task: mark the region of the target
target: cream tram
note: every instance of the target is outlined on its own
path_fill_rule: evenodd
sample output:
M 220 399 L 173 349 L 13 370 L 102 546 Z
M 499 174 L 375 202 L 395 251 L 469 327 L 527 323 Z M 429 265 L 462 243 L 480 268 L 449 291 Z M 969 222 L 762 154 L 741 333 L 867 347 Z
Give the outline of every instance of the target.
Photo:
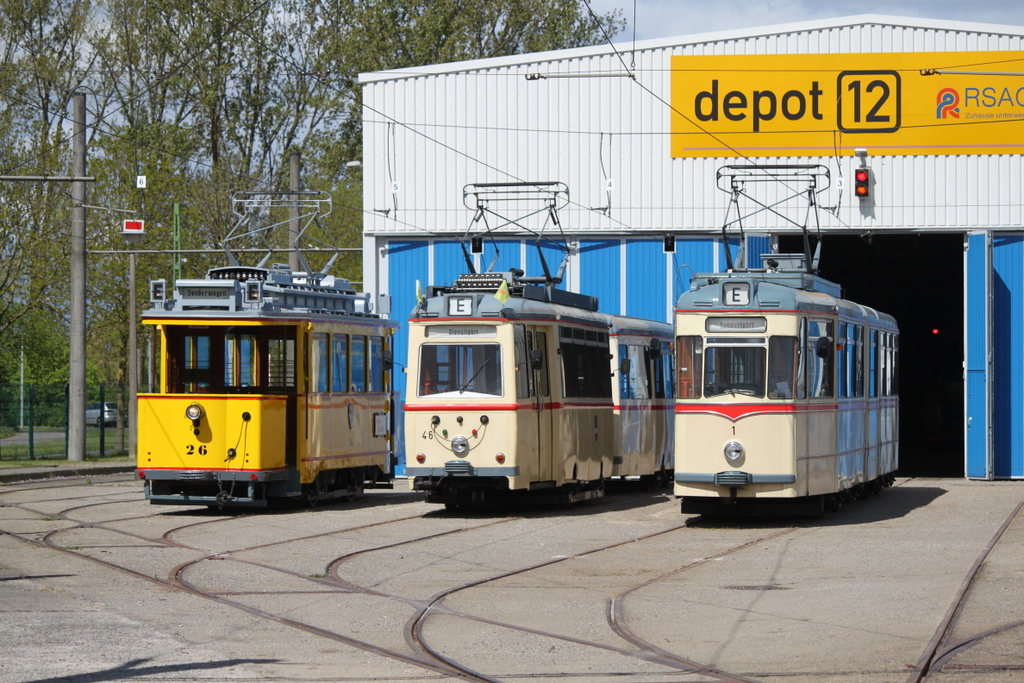
M 577 501 L 603 495 L 605 481 L 613 477 L 656 481 L 672 475 L 672 326 L 663 323 L 599 313 L 594 298 L 557 289 L 514 271 L 462 275 L 453 286 L 431 288 L 410 315 L 408 385 L 405 407 L 406 471 L 416 490 L 427 492 L 427 502 L 444 503 L 448 508 L 525 496 L 533 500 Z
M 897 323 L 891 316 L 840 298 L 840 287 L 798 267 L 788 270 L 777 265 L 801 260 L 783 255 L 764 256 L 773 269 L 697 275 L 677 303 L 675 317 L 677 365 L 675 489 L 684 513 L 717 513 L 755 509 L 821 512 L 849 497 L 877 491 L 893 482 L 898 459 Z
M 224 506 L 264 506 L 272 499 L 301 499 L 314 503 L 320 499 L 354 496 L 367 486 L 388 486 L 393 474 L 393 402 L 390 355 L 396 323 L 370 311 L 369 295 L 356 293 L 346 280 L 317 273 L 293 272 L 283 264 L 268 268 L 234 266 L 211 269 L 203 279 L 178 280 L 170 293 L 162 280 L 151 282 L 152 308 L 144 313 L 144 324 L 151 328 L 154 348 L 153 392 L 138 395 L 138 477 L 145 482 L 146 497 L 154 504 L 192 504 Z

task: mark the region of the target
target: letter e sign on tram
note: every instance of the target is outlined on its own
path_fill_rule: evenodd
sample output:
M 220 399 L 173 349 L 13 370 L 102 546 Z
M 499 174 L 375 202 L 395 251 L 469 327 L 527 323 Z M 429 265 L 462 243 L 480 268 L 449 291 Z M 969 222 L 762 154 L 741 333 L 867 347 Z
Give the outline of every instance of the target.
M 722 284 L 723 305 L 728 306 L 747 306 L 750 302 L 750 285 L 746 282 L 727 282 Z

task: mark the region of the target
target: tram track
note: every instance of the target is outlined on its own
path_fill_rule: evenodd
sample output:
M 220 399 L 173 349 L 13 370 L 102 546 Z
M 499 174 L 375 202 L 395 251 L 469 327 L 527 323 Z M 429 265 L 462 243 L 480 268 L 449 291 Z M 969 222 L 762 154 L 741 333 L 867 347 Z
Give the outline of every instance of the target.
M 663 646 L 650 640 L 650 632 L 642 636 L 643 629 L 634 629 L 628 618 L 630 613 L 625 608 L 631 597 L 649 587 L 672 582 L 680 576 L 731 556 L 736 557 L 757 546 L 777 545 L 775 542 L 796 531 L 827 532 L 830 527 L 800 526 L 754 530 L 754 535 L 742 534 L 742 542 L 735 542 L 675 568 L 664 567 L 656 576 L 608 591 L 604 600 L 606 626 L 623 644 L 582 636 L 574 629 L 545 626 L 535 622 L 502 618 L 483 609 L 487 603 L 472 598 L 466 604 L 479 605 L 481 609 L 453 608 L 445 601 L 462 592 L 470 593 L 474 588 L 503 588 L 502 580 L 537 573 L 537 579 L 526 582 L 532 586 L 541 586 L 552 581 L 552 575 L 541 570 L 588 558 L 598 558 L 601 553 L 619 550 L 619 559 L 596 560 L 592 566 L 602 566 L 622 560 L 621 550 L 633 544 L 653 543 L 659 537 L 668 537 L 694 524 L 680 524 L 645 534 L 633 534 L 610 543 L 601 543 L 538 562 L 532 561 L 506 571 L 486 572 L 501 565 L 473 561 L 466 569 L 483 574 L 471 580 L 448 586 L 426 598 L 415 595 L 415 584 L 396 580 L 418 568 L 434 566 L 433 556 L 442 548 L 473 548 L 480 541 L 468 540 L 453 544 L 451 540 L 468 533 L 477 532 L 509 523 L 527 521 L 536 515 L 478 519 L 469 518 L 469 523 L 444 513 L 433 515 L 432 527 L 440 520 L 459 523 L 460 527 L 427 533 L 416 533 L 406 538 L 397 538 L 330 558 L 323 566 L 324 572 L 313 575 L 258 557 L 245 557 L 246 553 L 258 553 L 276 557 L 280 548 L 285 554 L 329 538 L 405 523 L 415 524 L 424 518 L 423 514 L 406 515 L 392 519 L 370 521 L 311 533 L 290 535 L 286 538 L 256 544 L 219 547 L 222 542 L 235 536 L 236 531 L 215 531 L 221 523 L 248 522 L 259 515 L 229 515 L 212 517 L 205 511 L 200 512 L 204 517 L 184 524 L 178 515 L 168 515 L 166 509 L 152 515 L 124 516 L 111 509 L 115 514 L 104 517 L 94 514 L 107 506 L 119 506 L 127 502 L 120 500 L 83 502 L 77 499 L 60 512 L 61 519 L 70 526 L 50 530 L 41 538 L 33 533 L 14 533 L 0 529 L 0 533 L 40 547 L 79 558 L 167 589 L 205 599 L 256 618 L 368 653 L 393 660 L 423 671 L 424 675 L 457 678 L 461 680 L 494 682 L 515 680 L 525 675 L 501 668 L 495 669 L 491 659 L 484 667 L 473 657 L 464 659 L 470 652 L 459 647 L 457 639 L 440 645 L 432 641 L 431 634 L 441 634 L 449 627 L 440 621 L 441 631 L 432 632 L 426 627 L 436 618 L 455 618 L 499 630 L 517 631 L 531 639 L 531 646 L 542 651 L 549 648 L 543 642 L 562 643 L 594 652 L 594 661 L 613 661 L 619 657 L 638 662 L 622 666 L 620 670 L 613 666 L 604 668 L 607 676 L 624 676 L 629 680 L 687 680 L 673 676 L 700 676 L 704 680 L 749 683 L 767 678 L 814 675 L 812 671 L 788 672 L 743 667 L 744 673 L 730 673 L 728 662 L 720 666 L 707 664 L 678 651 L 682 641 L 675 640 L 676 646 Z M 986 560 L 1015 522 L 1021 518 L 1022 501 L 1010 514 L 976 560 L 928 649 L 907 680 L 916 683 L 925 681 L 938 672 L 955 673 L 1017 671 L 1013 666 L 989 666 L 956 662 L 959 655 L 985 640 L 1024 626 L 1024 621 L 1009 620 L 1002 624 L 995 624 L 977 634 L 955 637 L 953 631 L 971 597 L 971 590 Z M 128 552 L 133 548 L 171 547 L 198 555 L 165 568 L 155 576 L 147 569 L 141 570 L 129 560 L 124 561 L 98 556 L 95 550 L 114 546 L 99 545 L 103 537 L 95 539 L 97 545 L 84 545 L 80 548 L 68 547 L 67 541 L 61 542 L 61 533 L 90 529 L 118 535 L 147 545 L 122 547 Z M 322 610 L 308 611 L 306 605 L 337 600 L 341 606 L 353 594 L 363 595 L 364 599 L 389 601 L 412 613 L 404 621 L 391 626 L 377 624 L 372 636 L 360 636 L 349 621 L 323 621 Z M 375 563 L 385 566 L 404 549 L 410 551 L 401 553 L 413 562 L 407 567 L 397 567 L 377 585 L 346 576 L 346 564 L 361 561 L 351 573 L 356 576 Z M 236 588 L 216 586 L 232 574 L 226 565 L 211 574 L 193 575 L 207 563 L 218 563 L 222 561 L 251 567 L 267 573 L 245 574 L 252 585 L 240 585 Z M 573 678 L 571 659 L 563 663 L 559 655 L 544 666 L 552 672 L 546 675 L 535 670 L 528 677 L 555 676 Z M 147 533 L 131 528 L 132 523 L 151 525 L 149 518 L 159 518 L 175 523 L 173 527 Z M 632 508 L 623 501 L 623 505 L 602 505 L 600 510 L 591 509 L 588 514 L 575 519 L 584 521 L 603 512 L 619 513 Z M 47 518 L 55 516 L 52 510 L 34 508 L 33 503 L 8 503 L 3 506 L 16 508 Z M 511 543 L 521 535 L 518 530 L 514 535 L 485 535 L 486 542 Z M 446 580 L 452 577 L 443 564 L 438 564 L 430 573 L 436 580 Z M 291 519 L 301 526 L 301 517 L 289 515 L 281 518 L 282 524 L 271 524 L 274 528 L 293 526 Z M 205 526 L 211 527 L 210 532 L 188 542 L 182 537 Z M 380 541 L 379 535 L 352 536 L 352 540 L 358 543 Z M 678 673 L 659 676 L 648 671 L 651 664 Z M 573 576 L 572 570 L 558 570 L 556 577 Z M 574 521 L 558 519 L 558 525 L 575 526 Z M 737 534 L 730 532 L 722 538 L 738 541 Z M 314 512 L 301 511 L 298 515 L 320 515 L 323 509 Z M 310 604 L 308 596 L 323 596 Z M 596 656 L 598 651 L 608 654 L 612 658 Z M 372 554 L 392 552 L 377 559 Z M 448 552 L 436 556 L 441 559 L 449 558 Z M 843 674 L 837 671 L 836 676 L 857 673 L 851 670 Z M 353 608 L 349 606 L 344 614 L 351 614 Z M 212 546 L 203 539 L 213 539 Z M 281 607 L 286 603 L 291 606 L 286 610 Z M 547 529 L 551 525 L 543 525 L 538 529 Z M 301 601 L 302 596 L 307 596 L 307 603 Z M 379 680 L 370 677 L 359 680 Z M 407 585 L 411 590 L 400 590 Z M 203 581 L 213 581 L 208 586 Z
M 922 683 L 929 680 L 936 674 L 943 672 L 955 657 L 989 638 L 1023 626 L 1024 620 L 1000 625 L 967 637 L 954 638 L 953 633 L 962 616 L 986 562 L 1013 523 L 1019 520 L 1024 504 L 1023 499 L 1005 519 L 993 536 L 983 549 L 969 570 L 933 636 L 907 679 L 907 683 Z M 988 667 L 974 665 L 965 669 L 973 672 L 990 671 L 1015 671 L 1024 670 L 1024 666 L 1009 666 L 999 665 Z M 959 667 L 949 666 L 949 670 L 961 671 Z
M 109 527 L 111 522 L 140 519 L 136 517 L 98 522 L 75 519 L 69 515 L 72 511 L 120 503 L 119 501 L 91 503 L 66 509 L 59 514 L 65 521 L 72 522 L 73 526 L 50 531 L 38 539 L 0 529 L 0 533 L 32 545 L 76 557 L 160 586 L 177 590 L 243 611 L 254 616 L 367 652 L 425 669 L 433 673 L 481 683 L 499 683 L 495 680 L 460 667 L 451 667 L 383 647 L 299 620 L 272 613 L 247 604 L 228 594 L 219 594 L 199 588 L 184 578 L 188 570 L 205 561 L 226 559 L 256 566 L 348 593 L 362 592 L 407 602 L 400 598 L 346 585 L 341 581 L 312 577 L 268 564 L 232 558 L 232 554 L 293 542 L 352 532 L 356 530 L 418 519 L 423 515 L 414 515 L 280 541 L 213 553 L 173 540 L 172 535 L 199 526 L 236 520 L 238 515 L 205 520 L 167 530 L 159 539 Z M 147 542 L 159 547 L 173 546 L 195 552 L 204 553 L 202 557 L 179 564 L 170 570 L 167 579 L 161 579 L 118 563 L 103 559 L 77 549 L 63 547 L 55 542 L 54 536 L 77 529 L 97 529 Z M 471 527 L 405 540 L 399 546 L 476 528 Z M 13 507 L 42 516 L 54 516 L 22 504 L 6 504 Z M 236 594 L 265 595 L 266 591 Z M 296 591 L 284 591 L 284 595 L 295 595 Z M 509 520 L 500 520 L 490 524 L 497 524 Z

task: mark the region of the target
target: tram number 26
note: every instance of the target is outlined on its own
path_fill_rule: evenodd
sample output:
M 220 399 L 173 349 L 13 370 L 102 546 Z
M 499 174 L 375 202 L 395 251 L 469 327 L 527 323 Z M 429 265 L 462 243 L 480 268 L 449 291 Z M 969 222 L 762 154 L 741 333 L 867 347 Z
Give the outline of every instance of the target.
M 200 455 L 207 455 L 207 445 L 201 445 L 197 448 L 194 444 L 190 444 L 186 446 L 186 455 L 192 455 L 197 453 Z

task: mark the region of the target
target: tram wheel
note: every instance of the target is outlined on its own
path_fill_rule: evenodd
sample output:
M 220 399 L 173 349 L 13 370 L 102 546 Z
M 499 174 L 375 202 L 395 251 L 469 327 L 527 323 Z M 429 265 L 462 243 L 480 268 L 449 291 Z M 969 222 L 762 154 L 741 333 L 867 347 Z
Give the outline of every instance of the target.
M 460 508 L 460 504 L 455 502 L 445 502 L 444 505 L 446 510 L 451 511 L 456 511 Z

